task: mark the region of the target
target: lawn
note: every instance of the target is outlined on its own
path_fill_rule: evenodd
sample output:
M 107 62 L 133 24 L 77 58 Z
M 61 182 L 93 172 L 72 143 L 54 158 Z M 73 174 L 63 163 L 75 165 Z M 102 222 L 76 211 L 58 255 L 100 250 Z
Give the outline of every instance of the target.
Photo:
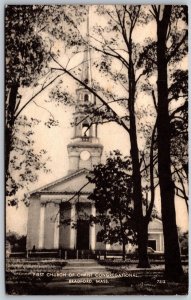
M 8 258 L 6 264 L 6 290 L 8 294 L 15 295 L 177 295 L 185 295 L 188 291 L 188 267 L 185 263 L 184 268 L 185 275 L 181 283 L 176 283 L 164 280 L 164 265 L 162 261 L 151 263 L 151 269 L 137 269 L 137 260 L 133 260 L 124 262 L 119 259 L 110 259 L 98 261 L 94 260 L 71 260 L 67 261 L 60 259 L 20 259 Z M 79 279 L 87 280 L 86 284 L 78 283 Z M 47 276 L 47 274 L 52 274 L 52 276 Z M 76 283 L 70 284 L 71 281 Z

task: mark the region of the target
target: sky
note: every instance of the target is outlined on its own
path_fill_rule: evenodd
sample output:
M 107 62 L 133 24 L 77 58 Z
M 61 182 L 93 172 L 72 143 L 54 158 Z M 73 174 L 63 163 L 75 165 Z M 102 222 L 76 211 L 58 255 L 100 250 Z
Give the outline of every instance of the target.
M 51 158 L 51 162 L 49 164 L 52 172 L 48 174 L 40 174 L 38 182 L 37 182 L 31 186 L 31 190 L 35 190 L 37 188 L 52 182 L 57 179 L 61 178 L 66 175 L 69 167 L 69 164 L 67 152 L 67 145 L 73 135 L 73 129 L 70 124 L 72 120 L 72 108 L 69 112 L 63 107 L 58 109 L 55 108 L 55 115 L 60 122 L 60 126 L 47 130 L 44 129 L 44 125 L 38 125 L 38 129 L 36 133 L 36 147 L 42 148 L 46 148 Z M 104 147 L 102 158 L 102 163 L 111 150 L 119 149 L 124 155 L 128 155 L 130 147 L 129 142 L 129 137 L 123 128 L 113 123 L 112 125 L 100 125 L 98 128 L 98 136 Z M 21 234 L 26 234 L 26 230 L 28 209 L 21 201 L 18 208 L 14 207 L 7 207 L 7 230 L 15 231 Z M 188 216 L 184 200 L 177 197 L 176 200 L 177 224 L 183 230 L 188 230 Z M 156 192 L 156 205 L 160 211 L 160 202 L 159 189 Z M 40 113 L 43 114 L 43 109 Z
M 25 109 L 24 114 L 30 117 L 35 117 L 40 119 L 41 123 L 34 128 L 35 134 L 35 148 L 37 151 L 43 148 L 48 150 L 48 154 L 51 158 L 49 165 L 51 172 L 47 174 L 40 173 L 38 182 L 30 186 L 31 190 L 34 190 L 44 185 L 54 181 L 66 175 L 69 168 L 67 150 L 67 145 L 72 137 L 74 128 L 70 124 L 73 120 L 73 116 L 74 108 L 72 107 L 62 105 L 57 106 L 52 102 L 45 102 L 49 100 L 49 93 L 52 87 L 41 94 L 38 98 Z M 120 126 L 111 122 L 111 124 L 99 125 L 98 130 L 98 135 L 104 147 L 102 160 L 103 162 L 111 150 L 119 149 L 124 155 L 129 155 L 130 146 L 127 132 Z M 21 234 L 26 234 L 28 210 L 21 201 L 18 208 L 14 207 L 7 207 L 7 230 L 15 231 Z M 176 198 L 177 225 L 184 230 L 188 230 L 188 217 L 184 199 Z M 153 28 L 147 26 L 144 31 L 145 32 L 139 30 L 135 32 L 135 39 L 142 43 L 147 36 L 151 37 L 153 32 Z M 76 84 L 65 75 L 63 78 L 63 89 L 67 88 L 75 96 Z M 50 116 L 50 112 L 54 115 L 55 119 L 59 121 L 59 126 L 48 129 L 43 123 L 47 121 L 48 117 Z M 35 93 L 35 89 L 28 88 L 21 91 L 24 101 L 26 101 Z M 151 99 L 145 94 L 141 94 L 138 100 L 138 103 L 147 107 L 147 105 L 151 104 Z M 77 63 L 83 58 L 81 54 L 78 54 L 71 62 L 70 68 Z M 159 189 L 156 192 L 156 205 L 160 211 L 160 202 Z M 110 89 L 116 88 L 106 81 L 106 79 L 100 77 L 99 80 L 110 87 Z M 67 59 L 61 49 L 60 62 L 65 63 Z M 93 17 L 93 12 L 91 12 L 90 28 L 96 21 Z M 56 48 L 63 49 L 62 45 L 57 41 L 54 46 Z M 116 107 L 118 113 L 122 115 L 123 111 L 121 107 Z M 140 135 L 139 140 L 140 147 L 144 147 L 144 141 L 141 141 L 141 137 Z M 104 20 L 99 19 L 99 25 L 104 24 Z M 121 94 L 121 88 L 118 87 L 118 93 Z M 22 192 L 17 196 L 21 197 Z M 96 72 L 94 72 L 94 76 L 97 76 Z M 96 59 L 95 55 L 92 59 Z
M 59 120 L 59 126 L 48 129 L 42 124 L 38 125 L 35 130 L 35 138 L 36 142 L 35 145 L 36 149 L 40 149 L 44 148 L 48 150 L 48 154 L 51 158 L 49 165 L 51 172 L 47 174 L 40 173 L 38 182 L 30 186 L 32 190 L 52 182 L 66 175 L 69 167 L 67 148 L 67 144 L 69 144 L 70 140 L 73 136 L 73 128 L 71 125 L 73 114 L 73 108 L 69 107 L 56 107 L 55 105 L 51 105 L 51 112 L 54 114 L 55 118 Z M 129 155 L 130 146 L 127 132 L 120 126 L 114 123 L 98 125 L 98 136 L 104 147 L 102 158 L 102 162 L 104 162 L 106 157 L 111 150 L 120 149 L 123 155 Z M 7 230 L 15 231 L 21 234 L 26 234 L 27 230 L 27 219 L 28 209 L 21 201 L 18 208 L 14 207 L 7 207 Z M 177 197 L 176 198 L 177 225 L 184 231 L 188 230 L 188 216 L 184 200 Z M 48 112 L 43 109 L 39 109 L 36 105 L 32 104 L 30 105 L 28 114 L 35 114 L 36 117 L 46 120 Z M 160 202 L 159 189 L 156 192 L 156 206 L 160 212 Z

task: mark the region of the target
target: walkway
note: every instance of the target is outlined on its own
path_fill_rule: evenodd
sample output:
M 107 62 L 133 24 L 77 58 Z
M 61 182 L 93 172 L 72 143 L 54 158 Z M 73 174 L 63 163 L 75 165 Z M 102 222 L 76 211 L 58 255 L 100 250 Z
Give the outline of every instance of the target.
M 117 278 L 103 266 L 99 264 L 96 260 L 85 260 L 68 260 L 67 265 L 62 268 L 62 271 L 57 274 L 58 276 L 53 278 L 53 280 L 46 285 L 46 289 L 50 291 L 50 294 L 79 295 L 123 295 L 127 293 L 129 294 L 130 290 L 127 291 L 127 287 L 123 283 L 121 279 Z
M 15 295 L 138 295 L 151 294 L 166 295 L 185 294 L 187 291 L 187 281 L 180 283 L 170 283 L 166 284 L 163 279 L 163 270 L 164 266 L 154 266 L 150 269 L 127 268 L 127 266 L 106 266 L 101 265 L 95 260 L 88 260 L 84 259 L 78 260 L 48 259 L 33 259 L 8 259 L 6 269 L 6 290 L 8 294 Z

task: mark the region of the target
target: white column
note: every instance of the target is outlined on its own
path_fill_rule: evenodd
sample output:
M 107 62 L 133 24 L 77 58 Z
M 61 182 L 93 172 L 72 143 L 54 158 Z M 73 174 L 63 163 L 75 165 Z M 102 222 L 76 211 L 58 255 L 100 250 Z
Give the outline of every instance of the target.
M 108 243 L 106 243 L 106 250 L 110 250 L 111 249 L 111 244 Z M 119 245 L 120 246 L 120 245 Z M 120 247 L 121 248 L 121 247 Z M 121 249 L 120 249 L 121 250 Z
M 97 125 L 96 124 L 92 124 L 91 129 L 92 132 L 91 136 L 94 136 L 92 137 L 97 138 L 96 131 L 96 127 Z
M 163 252 L 164 252 L 164 244 L 163 235 L 164 234 L 160 233 L 160 251 Z
M 95 224 L 93 223 L 94 224 L 90 225 L 89 235 L 90 247 L 91 250 L 95 250 L 96 241 L 96 237 Z M 94 204 L 91 204 L 91 216 L 92 214 L 95 218 L 96 214 L 96 209 Z
M 77 229 L 73 228 L 73 223 L 77 222 L 76 221 L 76 208 L 75 203 L 71 203 L 71 218 L 70 233 L 70 249 L 72 249 L 76 248 L 76 230 Z
M 43 204 L 41 204 L 40 211 L 40 217 L 39 232 L 39 242 L 38 246 L 40 250 L 41 249 L 44 247 L 44 230 L 45 214 L 45 205 Z
M 59 228 L 60 218 L 60 206 L 59 204 L 55 204 L 56 208 L 56 216 L 54 228 L 54 249 L 58 249 L 59 247 L 59 230 L 60 226 Z

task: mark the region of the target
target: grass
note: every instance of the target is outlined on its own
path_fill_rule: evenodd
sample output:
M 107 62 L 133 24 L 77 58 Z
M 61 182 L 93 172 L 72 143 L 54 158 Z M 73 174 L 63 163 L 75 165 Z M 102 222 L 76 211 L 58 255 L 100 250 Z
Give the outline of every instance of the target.
M 158 263 L 151 262 L 151 269 L 137 269 L 137 260 L 131 261 L 128 260 L 124 262 L 118 259 L 104 260 L 98 262 L 105 267 L 105 272 L 112 273 L 114 276 L 108 280 L 112 288 L 102 285 L 94 287 L 92 286 L 82 286 L 78 288 L 78 286 L 68 286 L 64 285 L 64 278 L 47 277 L 46 272 L 65 272 L 65 267 L 68 262 L 61 259 L 21 259 L 9 258 L 6 262 L 6 285 L 7 293 L 13 295 L 54 295 L 67 295 L 74 294 L 75 288 L 80 295 L 88 294 L 96 295 L 96 291 L 101 295 L 113 294 L 120 295 L 185 295 L 188 291 L 188 265 L 184 266 L 185 277 L 181 283 L 166 281 L 164 277 L 164 265 L 161 261 Z M 33 273 L 38 273 L 41 272 L 42 276 L 33 276 Z M 83 272 L 83 265 L 80 271 Z M 125 276 L 117 276 L 122 274 Z M 94 289 L 94 291 L 89 291 Z

